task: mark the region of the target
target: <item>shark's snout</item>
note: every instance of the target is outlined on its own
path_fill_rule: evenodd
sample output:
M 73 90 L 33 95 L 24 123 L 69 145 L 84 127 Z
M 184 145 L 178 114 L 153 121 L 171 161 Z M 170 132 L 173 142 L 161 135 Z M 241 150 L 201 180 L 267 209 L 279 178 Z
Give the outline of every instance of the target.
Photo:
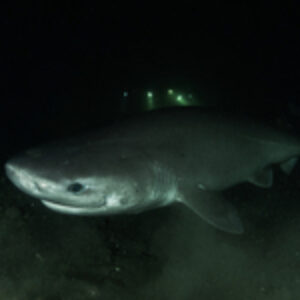
M 17 171 L 18 169 L 12 162 L 8 161 L 9 162 L 5 163 L 5 167 L 4 165 L 5 172 L 8 178 L 13 182 L 14 182 L 15 178 L 16 178 L 18 173 Z
M 33 195 L 39 191 L 40 189 L 36 183 L 34 179 L 34 177 L 29 170 L 25 170 L 27 169 L 21 165 L 17 162 L 13 160 L 9 160 L 4 166 L 6 175 L 13 184 L 24 192 L 28 194 Z

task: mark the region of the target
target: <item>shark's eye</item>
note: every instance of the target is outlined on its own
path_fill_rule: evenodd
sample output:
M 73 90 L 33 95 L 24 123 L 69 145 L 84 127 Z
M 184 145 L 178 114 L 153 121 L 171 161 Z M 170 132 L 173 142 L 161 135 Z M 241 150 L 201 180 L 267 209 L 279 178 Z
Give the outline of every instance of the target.
M 74 183 L 73 183 L 68 186 L 67 190 L 73 193 L 77 193 L 81 192 L 84 188 L 84 186 L 80 183 L 76 183 L 78 182 Z

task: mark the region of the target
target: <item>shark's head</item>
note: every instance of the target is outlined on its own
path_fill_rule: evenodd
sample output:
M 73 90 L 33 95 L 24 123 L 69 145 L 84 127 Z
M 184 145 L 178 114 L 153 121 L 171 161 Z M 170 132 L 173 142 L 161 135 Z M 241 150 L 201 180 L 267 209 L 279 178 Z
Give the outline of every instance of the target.
M 130 212 L 141 209 L 143 199 L 146 193 L 144 178 L 150 178 L 139 173 L 148 168 L 141 167 L 145 161 L 133 159 L 132 150 L 113 143 L 99 145 L 83 142 L 76 145 L 52 145 L 30 150 L 8 161 L 5 165 L 6 175 L 20 190 L 40 200 L 49 208 L 63 213 L 85 215 L 101 214 L 106 215 Z

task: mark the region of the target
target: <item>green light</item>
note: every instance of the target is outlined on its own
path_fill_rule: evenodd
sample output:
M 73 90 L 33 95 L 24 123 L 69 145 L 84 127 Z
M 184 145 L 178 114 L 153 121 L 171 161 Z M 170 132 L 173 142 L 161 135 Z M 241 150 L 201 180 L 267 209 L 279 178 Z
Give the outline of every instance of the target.
M 168 95 L 173 95 L 174 93 L 173 89 L 168 89 L 167 93 L 168 91 Z
M 149 98 L 153 98 L 153 93 L 150 91 L 147 92 L 147 97 Z
M 177 94 L 176 101 L 177 103 L 181 105 L 187 105 L 188 104 L 185 98 L 180 94 L 178 96 Z
M 147 110 L 151 110 L 154 109 L 154 105 L 153 92 L 151 91 L 147 91 Z
M 176 97 L 176 101 L 180 103 L 183 103 L 184 101 L 183 96 L 181 95 L 179 95 Z

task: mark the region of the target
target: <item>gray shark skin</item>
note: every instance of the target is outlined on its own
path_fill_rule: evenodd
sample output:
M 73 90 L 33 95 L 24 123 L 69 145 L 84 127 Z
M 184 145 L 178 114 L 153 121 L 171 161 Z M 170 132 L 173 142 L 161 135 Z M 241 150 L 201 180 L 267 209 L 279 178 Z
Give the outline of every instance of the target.
M 200 108 L 182 107 L 153 111 L 137 116 L 96 132 L 35 148 L 11 159 L 5 165 L 6 174 L 16 187 L 33 197 L 40 199 L 45 206 L 58 212 L 79 215 L 107 215 L 142 212 L 146 210 L 168 205 L 175 202 L 181 202 L 191 209 L 204 220 L 219 229 L 232 233 L 243 233 L 243 226 L 235 208 L 222 197 L 221 191 L 243 182 L 249 182 L 261 187 L 270 187 L 272 183 L 272 164 L 279 164 L 284 172 L 290 173 L 300 153 L 300 140 L 296 137 L 244 118 L 238 118 L 231 115 Z

